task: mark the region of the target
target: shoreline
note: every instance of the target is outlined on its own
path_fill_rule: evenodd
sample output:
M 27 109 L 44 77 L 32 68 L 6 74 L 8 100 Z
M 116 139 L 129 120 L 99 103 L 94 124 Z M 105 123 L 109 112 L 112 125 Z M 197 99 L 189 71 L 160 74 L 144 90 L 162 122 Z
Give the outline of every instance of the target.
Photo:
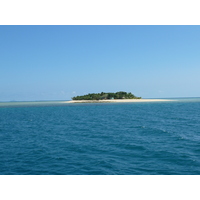
M 64 102 L 66 103 L 125 103 L 132 102 L 130 103 L 136 102 L 134 103 L 139 102 L 162 102 L 169 101 L 173 101 L 175 100 L 161 99 L 109 99 L 107 100 L 74 100 Z

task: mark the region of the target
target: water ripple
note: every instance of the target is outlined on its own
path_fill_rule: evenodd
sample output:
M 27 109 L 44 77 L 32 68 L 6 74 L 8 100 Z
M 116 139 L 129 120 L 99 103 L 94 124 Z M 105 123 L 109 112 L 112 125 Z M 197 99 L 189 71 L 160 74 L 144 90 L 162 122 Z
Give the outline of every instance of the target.
M 0 107 L 0 137 L 1 141 L 0 150 L 0 174 L 114 174 L 200 174 L 200 147 L 200 120 L 199 116 L 200 102 L 196 102 L 181 101 L 183 102 L 157 103 L 97 104 L 84 104 L 68 105 L 64 104 L 54 105 L 52 103 L 47 105 L 41 104 L 27 105 L 23 106 L 23 104 L 11 106 L 5 105 Z

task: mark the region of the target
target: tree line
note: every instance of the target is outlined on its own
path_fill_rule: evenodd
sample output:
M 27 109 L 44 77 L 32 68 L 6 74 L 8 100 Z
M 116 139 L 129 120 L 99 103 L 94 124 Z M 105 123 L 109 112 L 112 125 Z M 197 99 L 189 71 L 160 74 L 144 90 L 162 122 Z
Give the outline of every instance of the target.
M 72 97 L 72 100 L 97 100 L 114 99 L 141 99 L 141 97 L 137 97 L 133 94 L 129 92 L 129 93 L 121 91 L 120 92 L 112 93 L 107 93 L 103 92 L 99 93 L 90 93 L 86 95 L 80 96 Z

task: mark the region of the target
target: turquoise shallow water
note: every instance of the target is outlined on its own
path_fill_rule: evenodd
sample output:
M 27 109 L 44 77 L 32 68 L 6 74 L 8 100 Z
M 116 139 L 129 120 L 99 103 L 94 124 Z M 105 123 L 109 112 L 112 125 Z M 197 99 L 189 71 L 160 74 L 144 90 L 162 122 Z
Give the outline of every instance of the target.
M 64 174 L 69 175 L 84 174 L 88 175 L 93 174 L 111 174 L 144 175 L 151 174 L 155 175 L 164 174 L 168 175 L 173 174 L 179 174 L 183 175 L 190 174 L 200 175 L 200 98 L 194 98 L 192 99 L 176 99 L 176 101 L 170 102 L 132 103 L 66 104 L 59 102 L 20 102 L 0 103 L 0 174 Z

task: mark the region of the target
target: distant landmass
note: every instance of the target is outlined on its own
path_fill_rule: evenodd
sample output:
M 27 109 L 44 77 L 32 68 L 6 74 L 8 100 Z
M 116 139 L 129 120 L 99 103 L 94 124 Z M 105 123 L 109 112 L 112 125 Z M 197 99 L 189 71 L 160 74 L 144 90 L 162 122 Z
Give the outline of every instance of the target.
M 86 95 L 73 97 L 72 96 L 72 100 L 99 100 L 116 99 L 141 99 L 141 97 L 138 97 L 133 94 L 129 92 L 129 93 L 121 91 L 120 92 L 112 93 L 107 93 L 103 92 L 99 93 L 90 93 Z

